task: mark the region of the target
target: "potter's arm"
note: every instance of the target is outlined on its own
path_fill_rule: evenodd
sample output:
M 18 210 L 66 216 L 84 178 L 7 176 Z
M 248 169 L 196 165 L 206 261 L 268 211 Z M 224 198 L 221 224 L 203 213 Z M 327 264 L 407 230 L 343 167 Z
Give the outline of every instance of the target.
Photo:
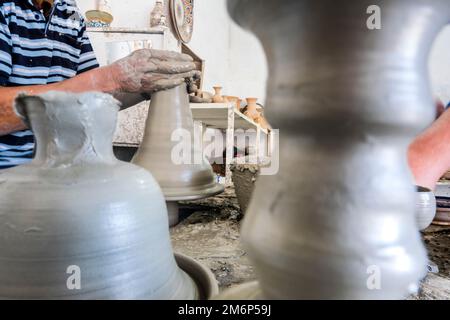
M 447 110 L 428 128 L 417 137 L 411 144 L 408 151 L 408 159 L 409 165 L 417 185 L 434 190 L 437 182 L 441 177 L 446 172 L 450 169 L 450 149 L 449 145 L 450 137 L 450 110 Z
M 15 112 L 13 107 L 14 99 L 19 93 L 38 94 L 53 90 L 75 92 L 99 91 L 112 94 L 117 99 L 122 102 L 122 108 L 126 108 L 144 100 L 143 92 L 147 96 L 153 92 L 174 87 L 184 82 L 186 78 L 196 77 L 197 73 L 191 57 L 173 52 L 146 49 L 136 51 L 129 56 L 109 66 L 94 69 L 67 80 L 53 84 L 15 87 L 0 87 L 0 135 L 6 134 L 20 130 L 25 129 L 25 125 Z

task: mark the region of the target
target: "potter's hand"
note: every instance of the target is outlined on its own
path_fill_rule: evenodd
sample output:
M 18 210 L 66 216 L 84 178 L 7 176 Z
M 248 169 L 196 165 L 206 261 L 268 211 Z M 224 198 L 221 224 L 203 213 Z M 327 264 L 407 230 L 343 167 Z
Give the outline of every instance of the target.
M 142 49 L 134 52 L 128 56 L 116 62 L 109 66 L 112 76 L 122 92 L 135 93 L 143 93 L 150 94 L 157 91 L 169 89 L 177 86 L 181 84 L 188 78 L 199 78 L 199 72 L 194 70 L 195 66 L 192 58 L 187 55 L 174 52 L 148 49 Z

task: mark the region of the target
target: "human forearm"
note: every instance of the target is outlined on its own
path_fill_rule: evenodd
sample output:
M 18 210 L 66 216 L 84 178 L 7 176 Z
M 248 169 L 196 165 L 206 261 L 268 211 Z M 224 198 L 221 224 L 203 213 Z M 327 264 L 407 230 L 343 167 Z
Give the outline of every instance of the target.
M 144 100 L 144 96 L 148 96 L 154 92 L 171 88 L 181 84 L 188 78 L 198 77 L 199 73 L 195 70 L 195 65 L 189 56 L 173 52 L 145 49 L 134 52 L 130 55 L 108 66 L 91 70 L 75 77 L 55 84 L 17 87 L 8 87 L 0 88 L 0 135 L 6 134 L 26 128 L 20 119 L 16 114 L 13 107 L 15 97 L 20 93 L 34 95 L 53 90 L 79 93 L 77 92 L 99 91 L 111 94 L 122 103 L 125 108 Z
M 53 90 L 73 92 L 100 91 L 110 93 L 114 95 L 120 92 L 120 88 L 114 79 L 114 73 L 109 66 L 95 69 L 79 75 L 73 78 L 60 82 L 52 84 L 14 87 L 0 87 L 0 135 L 3 135 L 27 128 L 22 121 L 17 115 L 13 107 L 14 101 L 18 94 L 22 93 L 34 95 Z
M 450 147 L 448 143 L 450 140 L 450 110 L 447 110 L 428 128 L 417 137 L 410 145 L 408 151 L 408 159 L 409 165 L 417 185 L 434 190 L 437 182 L 450 168 Z

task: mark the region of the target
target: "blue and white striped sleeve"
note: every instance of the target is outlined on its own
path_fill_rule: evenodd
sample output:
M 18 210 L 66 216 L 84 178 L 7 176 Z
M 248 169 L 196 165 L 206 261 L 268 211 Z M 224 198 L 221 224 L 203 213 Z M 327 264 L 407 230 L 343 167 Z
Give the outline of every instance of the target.
M 86 25 L 83 19 L 82 23 L 82 27 L 80 33 L 79 39 L 81 46 L 81 51 L 78 65 L 77 74 L 79 74 L 90 70 L 99 67 L 98 63 L 87 33 Z
M 12 43 L 10 31 L 2 11 L 0 13 L 0 86 L 6 86 L 8 82 L 9 77 L 12 71 L 12 62 L 11 53 Z

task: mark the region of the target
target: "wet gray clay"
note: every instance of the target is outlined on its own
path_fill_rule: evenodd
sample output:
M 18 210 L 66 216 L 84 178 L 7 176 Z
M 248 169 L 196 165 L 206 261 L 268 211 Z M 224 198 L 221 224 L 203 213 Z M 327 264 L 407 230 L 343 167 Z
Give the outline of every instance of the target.
M 262 293 L 265 298 L 299 299 L 304 298 L 333 299 L 401 299 L 417 289 L 419 281 L 426 273 L 426 252 L 421 242 L 415 219 L 415 188 L 407 164 L 407 147 L 414 137 L 432 121 L 434 114 L 433 100 L 430 94 L 427 73 L 428 52 L 435 36 L 450 19 L 448 0 L 349 0 L 337 2 L 333 0 L 228 0 L 229 13 L 240 25 L 253 31 L 261 41 L 267 55 L 270 70 L 266 114 L 273 127 L 280 129 L 280 170 L 276 176 L 260 176 L 242 228 L 242 238 L 257 271 Z M 381 29 L 369 29 L 372 25 L 367 12 L 375 2 L 382 10 Z
M 259 173 L 259 165 L 255 164 L 233 164 L 229 167 L 232 173 L 232 179 L 235 190 L 236 196 L 242 213 L 245 214 L 253 192 L 255 183 Z
M 154 178 L 143 168 L 117 160 L 112 152 L 112 139 L 119 107 L 118 102 L 108 95 L 98 93 L 70 94 L 62 92 L 51 92 L 40 96 L 22 96 L 16 99 L 16 110 L 31 127 L 36 137 L 37 147 L 35 158 L 28 164 L 0 172 L 0 298 L 29 299 L 192 299 L 198 298 L 198 290 L 193 280 L 177 266 L 170 242 L 166 208 L 163 195 Z
M 132 162 L 150 171 L 160 185 L 165 197 L 168 202 L 199 199 L 217 194 L 223 191 L 223 186 L 216 183 L 211 166 L 203 156 L 202 151 L 194 142 L 194 126 L 185 83 L 175 88 L 158 92 L 153 94 L 149 110 L 144 137 L 138 151 L 134 157 Z M 169 219 L 172 225 L 178 221 L 178 210 L 174 210 L 174 203 L 169 203 L 172 215 Z
M 230 165 L 230 169 L 232 173 L 232 179 L 237 199 L 242 213 L 245 214 L 246 211 L 251 199 L 254 189 L 255 183 L 259 175 L 261 168 L 270 166 L 270 159 L 268 158 L 259 159 L 259 161 L 253 158 L 246 155 L 244 163 L 239 163 L 242 158 L 236 158 L 234 163 Z

